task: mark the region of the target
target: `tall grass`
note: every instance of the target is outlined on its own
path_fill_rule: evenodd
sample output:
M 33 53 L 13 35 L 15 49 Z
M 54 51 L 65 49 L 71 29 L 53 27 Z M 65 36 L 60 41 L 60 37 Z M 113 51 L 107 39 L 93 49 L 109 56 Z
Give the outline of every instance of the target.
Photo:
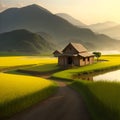
M 94 82 L 79 80 L 79 81 L 74 79 L 73 77 L 74 75 L 92 73 L 105 70 L 109 70 L 115 68 L 120 68 L 120 55 L 105 55 L 107 56 L 102 56 L 101 58 L 103 61 L 98 62 L 91 65 L 80 67 L 75 68 L 67 70 L 53 74 L 53 77 L 61 79 L 72 80 L 74 80 L 72 84 L 70 86 L 74 88 L 76 90 L 81 93 L 84 98 L 86 102 L 92 117 L 92 120 L 120 120 L 120 94 L 119 96 L 120 90 L 120 83 L 115 82 Z
M 119 96 L 120 90 L 120 83 L 106 82 L 85 82 L 81 80 L 82 81 L 77 81 L 73 82 L 70 86 L 76 90 L 81 93 L 84 98 L 86 102 L 92 117 L 92 120 L 120 120 L 120 94 Z
M 42 100 L 46 98 L 55 92 L 56 88 L 56 84 L 54 82 L 47 80 L 46 80 L 42 78 L 27 76 L 4 74 L 5 73 L 0 73 L 0 118 L 6 117 L 11 115 L 24 109 L 37 102 Z

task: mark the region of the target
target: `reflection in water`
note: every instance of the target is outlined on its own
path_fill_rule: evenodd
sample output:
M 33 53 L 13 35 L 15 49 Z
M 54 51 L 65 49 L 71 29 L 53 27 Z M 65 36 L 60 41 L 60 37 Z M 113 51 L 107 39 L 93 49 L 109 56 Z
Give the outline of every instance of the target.
M 74 74 L 73 79 L 79 79 L 86 80 L 90 81 L 88 80 L 92 81 L 93 81 L 93 75 L 87 74 L 83 75 L 75 75 Z
M 113 71 L 112 72 L 110 71 L 106 73 L 102 72 L 104 73 L 101 72 L 101 73 L 94 74 L 96 73 L 91 74 L 93 73 L 89 74 L 84 74 L 80 75 L 82 74 L 74 75 L 73 78 L 76 79 L 88 80 L 95 81 L 120 81 L 120 70 L 117 70 Z
M 93 77 L 93 80 L 96 81 L 120 81 L 120 70 L 115 70 L 117 71 L 110 72 L 100 75 Z

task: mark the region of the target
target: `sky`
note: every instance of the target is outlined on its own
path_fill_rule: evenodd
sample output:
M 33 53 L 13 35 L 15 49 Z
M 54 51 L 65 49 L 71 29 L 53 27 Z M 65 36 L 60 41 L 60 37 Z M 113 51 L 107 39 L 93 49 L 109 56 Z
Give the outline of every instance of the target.
M 44 7 L 49 10 L 53 13 L 67 13 L 77 19 L 81 21 L 86 24 L 91 24 L 103 22 L 108 21 L 113 21 L 119 23 L 120 23 L 120 0 L 0 0 L 0 11 L 2 11 L 8 8 L 13 7 L 21 7 L 32 4 L 37 4 L 43 7 Z

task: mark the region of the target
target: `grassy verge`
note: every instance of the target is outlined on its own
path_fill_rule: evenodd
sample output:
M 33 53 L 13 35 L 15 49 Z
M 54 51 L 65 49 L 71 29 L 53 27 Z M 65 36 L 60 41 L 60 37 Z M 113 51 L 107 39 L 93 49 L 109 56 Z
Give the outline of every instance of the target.
M 69 85 L 81 94 L 84 98 L 89 110 L 91 114 L 92 120 L 111 120 L 115 119 L 116 120 L 120 120 L 120 98 L 119 94 L 120 90 L 120 83 L 104 82 L 85 82 L 81 80 L 82 81 L 76 81 Z
M 24 65 L 12 66 L 4 66 L 0 67 L 0 72 L 5 72 L 12 71 L 13 69 L 13 71 L 21 68 L 25 68 L 35 66 L 37 64 L 33 64 L 29 65 Z
M 45 75 L 50 75 L 54 73 L 62 70 L 61 66 L 60 68 L 56 63 L 53 63 L 49 64 L 44 64 L 40 65 L 42 64 L 33 65 L 19 66 L 18 65 L 15 69 L 15 67 L 8 69 L 8 67 L 6 72 L 5 70 L 5 73 L 14 74 L 22 75 L 37 76 L 41 76 L 41 77 Z
M 48 97 L 52 94 L 55 93 L 57 86 L 54 82 L 47 80 L 46 80 L 42 78 L 33 77 L 29 76 L 13 75 L 8 74 L 0 73 L 0 117 L 1 119 L 7 117 L 11 116 L 11 115 L 24 109 Z
M 90 73 L 97 72 L 105 70 L 107 70 L 115 68 L 120 68 L 120 55 L 116 55 L 116 56 L 114 55 L 110 55 L 112 56 L 102 56 L 101 59 L 104 60 L 108 60 L 106 61 L 96 63 L 86 66 L 76 68 L 68 69 L 70 70 L 65 70 L 61 72 L 58 72 L 52 75 L 52 77 L 65 79 L 69 79 L 73 80 L 73 76 L 76 75 L 81 74 L 85 74 Z
M 28 67 L 19 69 L 19 70 L 23 71 L 21 70 L 25 71 L 29 71 L 38 72 L 44 73 L 48 72 L 55 71 L 59 70 L 61 68 L 55 63 L 53 64 L 48 64 L 38 65 L 40 64 L 36 65 L 35 65 L 31 67 L 32 66 Z

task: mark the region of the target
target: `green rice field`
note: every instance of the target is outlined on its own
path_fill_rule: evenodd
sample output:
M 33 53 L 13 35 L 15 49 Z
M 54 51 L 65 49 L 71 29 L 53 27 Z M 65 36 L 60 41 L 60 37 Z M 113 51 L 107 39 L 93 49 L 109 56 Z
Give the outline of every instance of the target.
M 100 62 L 90 65 L 82 67 L 75 68 L 67 70 L 53 74 L 53 77 L 61 79 L 71 80 L 74 82 L 70 82 L 69 85 L 74 89 L 80 93 L 84 98 L 90 113 L 92 118 L 92 120 L 120 120 L 120 94 L 119 96 L 120 90 L 120 82 L 105 82 L 101 81 L 97 82 L 73 79 L 72 75 L 83 74 L 98 72 L 105 70 L 115 69 L 119 69 L 120 67 L 120 55 L 107 55 L 101 57 L 102 62 Z

